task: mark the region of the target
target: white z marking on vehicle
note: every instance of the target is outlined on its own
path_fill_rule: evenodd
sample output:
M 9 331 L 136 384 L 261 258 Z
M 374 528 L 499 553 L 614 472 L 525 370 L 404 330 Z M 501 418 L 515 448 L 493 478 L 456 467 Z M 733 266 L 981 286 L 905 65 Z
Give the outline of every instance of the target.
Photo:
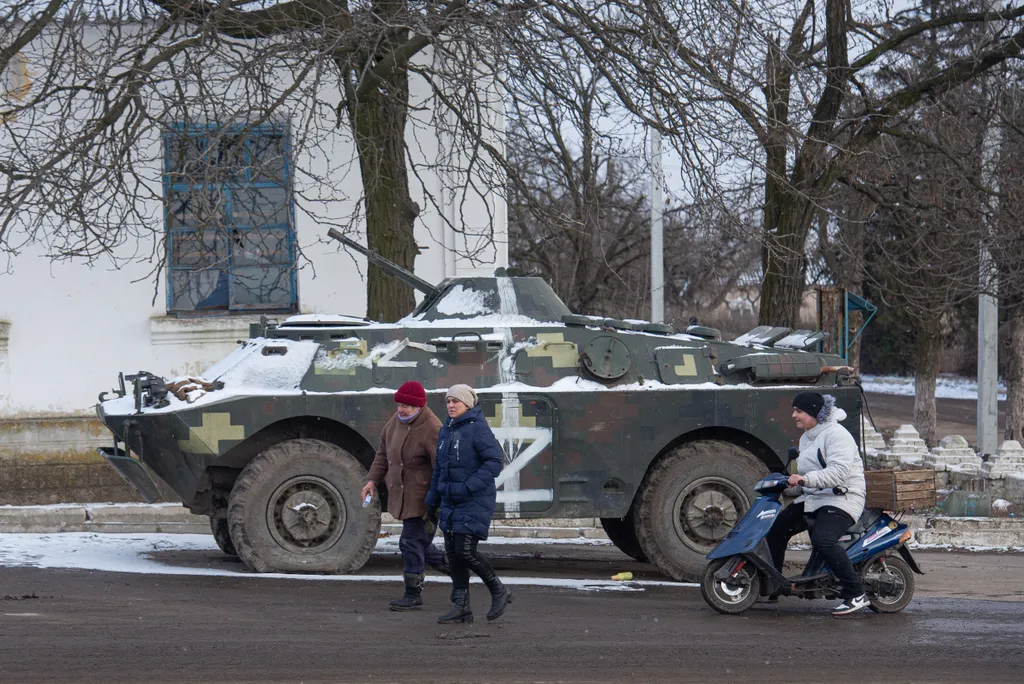
M 507 490 L 497 492 L 497 502 L 516 504 L 524 502 L 551 502 L 553 498 L 553 489 L 538 489 L 518 490 L 519 473 L 552 443 L 552 428 L 520 427 L 500 427 L 492 429 L 496 438 L 501 443 L 529 443 L 525 448 L 521 449 L 495 480 L 496 488 Z

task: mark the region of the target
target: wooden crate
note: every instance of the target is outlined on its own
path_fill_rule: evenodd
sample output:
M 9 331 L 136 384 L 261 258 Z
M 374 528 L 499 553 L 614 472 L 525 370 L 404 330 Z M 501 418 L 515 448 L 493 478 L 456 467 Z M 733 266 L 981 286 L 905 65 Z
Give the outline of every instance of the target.
M 875 470 L 865 471 L 867 490 L 866 507 L 871 508 L 880 508 L 890 511 L 931 508 L 936 505 L 935 471 L 930 469 L 920 469 L 916 470 Z

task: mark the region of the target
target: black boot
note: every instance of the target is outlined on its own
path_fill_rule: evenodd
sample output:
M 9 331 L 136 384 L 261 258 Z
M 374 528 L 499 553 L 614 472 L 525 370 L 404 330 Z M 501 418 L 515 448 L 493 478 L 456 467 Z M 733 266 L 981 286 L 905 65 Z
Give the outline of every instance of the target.
M 467 589 L 453 589 L 451 596 L 452 606 L 448 613 L 438 618 L 438 624 L 469 623 L 473 623 L 473 616 L 470 604 L 469 593 Z
M 491 593 L 492 600 L 491 605 L 486 617 L 489 622 L 495 620 L 503 615 L 508 605 L 512 602 L 513 596 L 511 590 L 500 581 L 490 564 L 482 559 L 479 560 L 478 574 L 482 581 Z
M 490 608 L 486 616 L 487 621 L 492 621 L 497 619 L 503 615 L 506 610 L 508 604 L 512 602 L 513 596 L 511 590 L 494 576 L 493 581 L 487 583 L 488 589 L 490 590 L 492 599 Z
M 390 610 L 395 611 L 404 611 L 417 610 L 422 606 L 423 602 L 421 596 L 423 582 L 424 578 L 424 574 L 403 573 L 403 577 L 405 582 L 405 592 L 403 596 L 390 602 Z

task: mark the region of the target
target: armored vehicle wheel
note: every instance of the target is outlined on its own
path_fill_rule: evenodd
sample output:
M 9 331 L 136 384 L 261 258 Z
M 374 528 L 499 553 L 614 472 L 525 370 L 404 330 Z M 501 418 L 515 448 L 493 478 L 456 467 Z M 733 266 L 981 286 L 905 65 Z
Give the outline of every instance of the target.
M 646 475 L 636 503 L 635 528 L 640 547 L 649 560 L 668 576 L 678 581 L 695 581 L 703 576 L 705 569 L 705 556 L 723 539 L 749 508 L 755 483 L 768 472 L 767 468 L 748 451 L 731 443 L 715 440 L 702 440 L 681 445 L 661 459 Z
M 380 525 L 381 511 L 376 498 L 368 508 L 362 508 L 359 492 L 366 478 L 366 471 L 347 450 L 328 442 L 306 438 L 288 440 L 269 447 L 248 464 L 235 483 L 229 498 L 228 519 L 231 538 L 241 560 L 256 572 L 308 572 L 343 573 L 355 571 L 366 563 L 375 545 Z
M 226 518 L 210 516 L 211 530 L 217 545 L 224 554 L 237 557 L 238 554 L 231 540 L 229 530 L 228 522 Z
M 636 536 L 634 518 L 632 508 L 624 518 L 600 518 L 601 524 L 609 538 L 616 547 L 625 554 L 640 562 L 647 562 L 647 558 L 640 546 Z

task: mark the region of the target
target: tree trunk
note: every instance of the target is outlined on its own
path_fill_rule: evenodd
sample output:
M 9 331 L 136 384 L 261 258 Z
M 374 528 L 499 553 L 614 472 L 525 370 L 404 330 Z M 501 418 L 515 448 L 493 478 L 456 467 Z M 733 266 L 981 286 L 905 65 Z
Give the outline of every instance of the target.
M 419 209 L 410 197 L 405 156 L 405 127 L 408 102 L 408 79 L 405 69 L 398 69 L 391 77 L 355 104 L 353 127 L 363 183 L 366 214 L 367 244 L 382 256 L 412 272 L 417 252 L 413 229 Z M 414 309 L 415 302 L 412 287 L 386 274 L 374 265 L 368 265 L 368 317 L 375 320 L 394 322 Z
M 778 158 L 773 147 L 776 141 L 770 141 L 767 148 L 768 171 L 765 182 L 765 222 L 764 269 L 759 324 L 797 328 L 805 285 L 807 261 L 805 247 L 814 212 L 820 204 L 821 193 L 831 185 L 832 177 L 825 173 L 828 151 L 827 141 L 838 117 L 850 75 L 847 40 L 849 4 L 847 0 L 828 0 L 825 4 L 827 82 L 814 110 L 813 118 L 802 143 L 796 146 L 792 171 L 788 178 L 781 172 Z M 790 65 L 774 68 L 771 48 L 769 48 L 768 73 L 776 85 L 786 84 L 777 89 L 779 97 L 789 100 Z M 775 124 L 788 122 L 788 109 L 769 102 L 769 129 L 772 133 Z M 802 25 L 796 35 L 803 35 Z
M 1024 445 L 1024 304 L 1012 306 L 1009 310 L 1009 337 L 1006 348 L 1007 356 L 1005 378 L 1007 388 L 1006 417 L 1004 440 L 1016 440 Z
M 807 228 L 799 229 L 796 224 L 788 220 L 799 201 L 792 194 L 787 171 L 789 148 L 787 134 L 791 69 L 776 38 L 769 43 L 766 66 L 767 123 L 765 197 L 763 224 L 765 240 L 762 250 L 763 279 L 758 324 L 766 325 L 795 327 L 799 316 L 800 300 L 804 289 L 805 259 L 803 247 L 806 237 Z
M 343 80 L 346 106 L 359 160 L 363 187 L 368 247 L 403 268 L 413 272 L 418 249 L 415 243 L 414 224 L 421 208 L 410 197 L 406 159 L 405 130 L 409 105 L 408 60 L 414 53 L 406 54 L 409 32 L 398 18 L 405 16 L 408 9 L 408 0 L 374 0 L 371 14 L 381 22 L 378 41 L 371 51 L 337 59 Z M 388 275 L 372 264 L 368 268 L 367 299 L 368 316 L 372 319 L 392 322 L 413 311 L 415 301 L 412 287 Z
M 808 201 L 794 198 L 791 194 L 784 198 L 775 194 L 776 200 L 780 205 L 778 229 L 766 231 L 766 241 L 763 251 L 764 274 L 760 301 L 759 324 L 794 328 L 798 327 L 799 315 L 805 286 L 806 258 L 804 248 L 809 228 L 806 218 Z
M 916 427 L 929 448 L 937 445 L 936 432 L 936 409 L 935 394 L 941 349 L 941 337 L 937 332 L 940 328 L 940 320 L 922 322 L 921 333 L 917 337 L 915 359 L 915 386 L 914 419 Z

